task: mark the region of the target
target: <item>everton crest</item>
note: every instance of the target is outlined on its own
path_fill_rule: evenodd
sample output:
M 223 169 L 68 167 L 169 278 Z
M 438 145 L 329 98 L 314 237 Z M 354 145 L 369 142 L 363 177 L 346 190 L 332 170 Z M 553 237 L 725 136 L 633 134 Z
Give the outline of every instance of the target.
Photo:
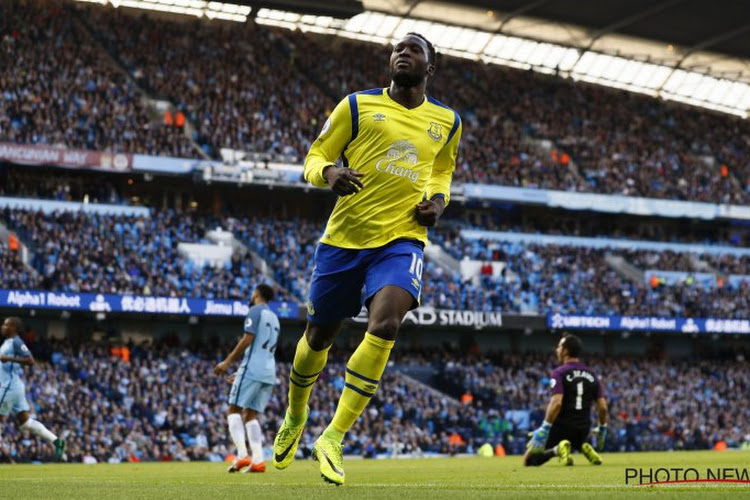
M 440 141 L 443 137 L 443 128 L 441 124 L 434 122 L 430 122 L 430 126 L 427 132 L 430 138 L 435 141 Z

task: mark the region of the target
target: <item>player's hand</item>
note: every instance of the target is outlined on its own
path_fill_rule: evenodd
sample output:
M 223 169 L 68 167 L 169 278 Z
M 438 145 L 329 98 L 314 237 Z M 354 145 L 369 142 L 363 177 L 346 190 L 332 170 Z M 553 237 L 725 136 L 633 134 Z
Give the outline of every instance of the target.
M 550 423 L 544 422 L 539 428 L 534 431 L 529 433 L 529 436 L 531 439 L 527 445 L 527 449 L 544 449 L 551 427 Z
M 224 374 L 228 371 L 229 365 L 225 362 L 227 361 L 222 361 L 215 366 L 213 371 L 215 375 L 220 376 Z
M 604 445 L 608 431 L 606 424 L 594 428 L 592 432 L 596 438 L 596 445 L 597 451 L 603 451 Z
M 9 357 L 5 356 L 0 356 L 0 362 L 7 362 L 9 361 Z
M 443 203 L 432 200 L 424 200 L 416 205 L 416 218 L 419 224 L 423 226 L 430 227 L 435 226 L 444 209 Z
M 355 194 L 364 187 L 363 183 L 359 179 L 364 177 L 364 173 L 347 168 L 341 168 L 334 165 L 324 168 L 323 175 L 333 192 L 340 196 L 345 196 Z
M 234 381 L 236 377 L 236 373 L 233 373 L 226 377 L 225 379 L 227 383 L 232 384 Z

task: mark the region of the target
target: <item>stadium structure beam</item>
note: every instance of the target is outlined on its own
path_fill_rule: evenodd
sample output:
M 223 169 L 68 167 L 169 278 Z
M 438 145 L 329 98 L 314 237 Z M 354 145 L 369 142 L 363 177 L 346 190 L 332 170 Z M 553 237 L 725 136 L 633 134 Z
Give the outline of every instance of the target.
M 632 24 L 635 22 L 645 19 L 674 6 L 684 2 L 687 0 L 665 0 L 646 9 L 624 18 L 606 26 L 592 33 L 589 39 L 589 43 L 583 52 L 590 50 L 596 41 L 603 36 Z
M 552 0 L 538 0 L 522 6 L 508 13 L 502 17 L 501 23 L 496 32 L 500 33 L 506 24 L 513 19 L 523 14 L 528 13 L 541 6 L 550 2 Z
M 422 3 L 422 0 L 412 0 L 409 5 L 405 14 L 403 17 L 409 17 L 415 8 L 421 3 Z
M 677 65 L 678 68 L 686 58 L 696 52 L 701 51 L 717 44 L 734 38 L 749 31 L 750 31 L 750 21 L 741 26 L 732 30 L 723 32 L 720 34 L 700 42 L 686 49 L 683 53 Z

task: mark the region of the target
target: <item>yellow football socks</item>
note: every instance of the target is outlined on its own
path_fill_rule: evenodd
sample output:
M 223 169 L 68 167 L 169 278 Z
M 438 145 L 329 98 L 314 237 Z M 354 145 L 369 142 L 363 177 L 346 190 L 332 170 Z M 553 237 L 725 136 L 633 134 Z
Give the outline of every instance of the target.
M 290 382 L 288 396 L 288 406 L 287 416 L 292 420 L 303 417 L 312 388 L 320 373 L 326 365 L 328 354 L 330 347 L 324 349 L 320 351 L 315 351 L 309 346 L 305 334 L 303 334 L 297 345 L 295 355 L 290 374 Z
M 332 421 L 323 434 L 327 437 L 341 442 L 345 434 L 353 425 L 375 393 L 395 342 L 383 339 L 366 332 L 363 340 L 350 358 L 346 366 L 345 385 Z

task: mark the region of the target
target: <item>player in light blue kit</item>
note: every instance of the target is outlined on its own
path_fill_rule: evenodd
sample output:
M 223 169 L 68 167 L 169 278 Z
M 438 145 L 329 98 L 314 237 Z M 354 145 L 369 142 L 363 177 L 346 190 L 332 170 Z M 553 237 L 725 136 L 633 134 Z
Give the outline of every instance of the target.
M 251 297 L 251 307 L 244 321 L 244 334 L 228 357 L 214 368 L 215 375 L 225 375 L 231 364 L 242 356 L 242 362 L 237 372 L 228 378 L 232 383 L 229 399 L 229 409 L 227 418 L 230 435 L 237 449 L 237 458 L 229 469 L 230 474 L 245 469 L 245 472 L 265 472 L 265 464 L 262 452 L 262 431 L 256 416 L 263 412 L 271 396 L 276 380 L 276 371 L 274 355 L 278 340 L 279 330 L 279 319 L 267 304 L 274 298 L 274 291 L 270 286 L 262 284 L 257 286 Z M 252 457 L 248 457 L 247 447 L 245 441 L 246 432 L 250 445 Z
M 64 457 L 65 440 L 58 437 L 47 429 L 42 423 L 29 417 L 30 407 L 26 399 L 25 386 L 21 378 L 23 370 L 22 366 L 33 366 L 35 361 L 30 351 L 18 335 L 23 329 L 23 321 L 17 317 L 7 317 L 2 325 L 1 330 L 4 341 L 0 347 L 0 421 L 4 420 L 11 412 L 15 414 L 20 429 L 29 431 L 36 436 L 48 441 L 54 445 L 56 459 L 60 460 Z

